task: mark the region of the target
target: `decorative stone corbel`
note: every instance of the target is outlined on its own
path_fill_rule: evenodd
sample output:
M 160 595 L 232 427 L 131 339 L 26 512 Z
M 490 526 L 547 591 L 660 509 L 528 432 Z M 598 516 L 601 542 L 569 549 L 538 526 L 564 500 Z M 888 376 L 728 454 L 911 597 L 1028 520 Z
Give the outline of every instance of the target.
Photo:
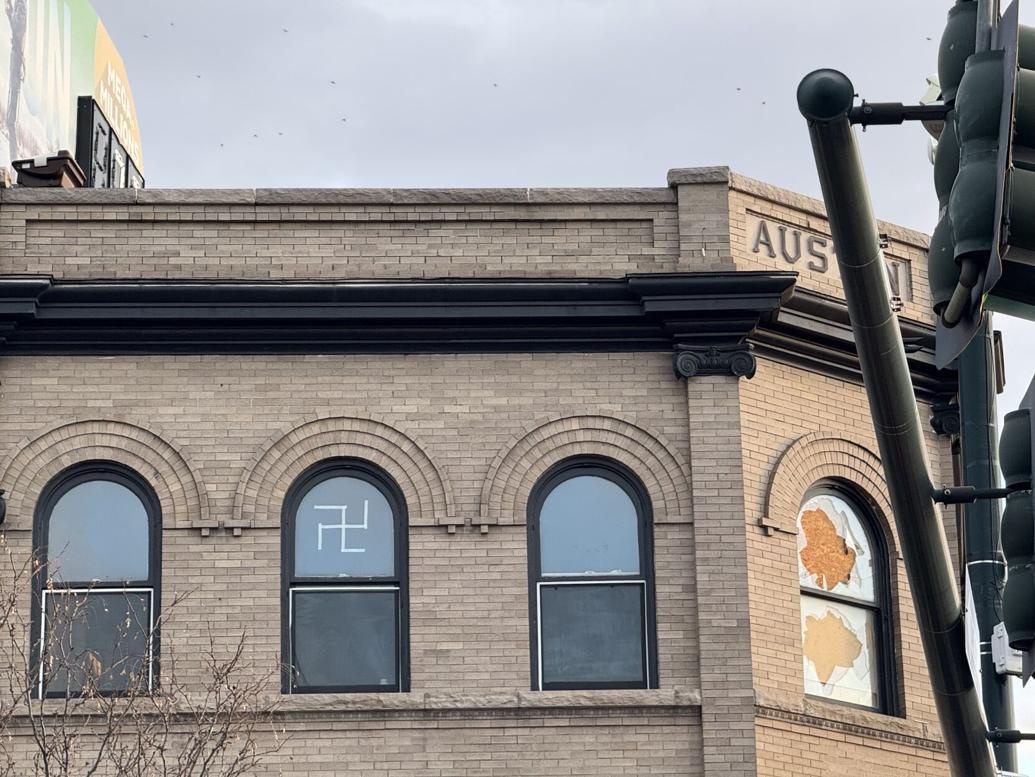
M 933 430 L 940 436 L 948 436 L 957 435 L 962 431 L 959 405 L 951 401 L 944 401 L 931 404 L 931 413 L 930 424 Z
M 678 377 L 690 378 L 702 375 L 731 375 L 750 379 L 754 376 L 757 364 L 750 344 L 697 346 L 679 343 L 675 347 L 673 366 Z

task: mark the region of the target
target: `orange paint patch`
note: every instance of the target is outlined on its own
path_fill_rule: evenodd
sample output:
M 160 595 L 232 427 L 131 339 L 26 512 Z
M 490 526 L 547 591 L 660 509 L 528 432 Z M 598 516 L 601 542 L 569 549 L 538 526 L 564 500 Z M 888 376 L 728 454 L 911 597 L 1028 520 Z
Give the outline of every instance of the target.
M 840 583 L 847 583 L 851 578 L 851 574 L 856 562 L 856 553 L 837 532 L 833 523 L 822 509 L 807 510 L 802 514 L 801 527 L 806 539 L 806 546 L 800 552 L 801 561 L 805 568 L 816 580 L 818 585 L 827 590 L 832 590 Z
M 830 612 L 821 618 L 807 616 L 803 646 L 804 654 L 815 666 L 818 679 L 824 684 L 828 683 L 837 667 L 851 668 L 862 652 L 862 643 L 840 618 Z

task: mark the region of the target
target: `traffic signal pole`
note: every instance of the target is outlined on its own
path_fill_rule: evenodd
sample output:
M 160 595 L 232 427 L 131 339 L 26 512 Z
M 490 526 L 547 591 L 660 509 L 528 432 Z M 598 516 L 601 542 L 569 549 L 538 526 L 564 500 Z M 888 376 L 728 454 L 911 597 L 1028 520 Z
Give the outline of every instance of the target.
M 1001 503 L 996 499 L 978 499 L 964 507 L 964 539 L 966 576 L 971 588 L 978 631 L 981 680 L 981 696 L 988 727 L 992 730 L 1012 730 L 1014 726 L 1012 690 L 1009 676 L 996 673 L 991 648 L 992 630 L 1002 619 L 1002 597 L 1007 565 L 1000 549 Z M 990 313 L 986 313 L 976 335 L 959 357 L 958 363 L 961 428 L 961 465 L 963 482 L 980 490 L 999 487 L 998 438 L 996 426 L 996 384 L 994 347 Z M 998 0 L 978 0 L 975 52 L 987 51 L 991 48 L 999 13 Z M 997 765 L 1005 771 L 1017 771 L 1016 743 L 998 741 L 992 744 Z
M 1001 502 L 997 499 L 978 499 L 964 506 L 965 565 L 973 597 L 980 644 L 980 663 L 983 705 L 989 728 L 1006 730 L 1014 728 L 1012 692 L 1008 675 L 997 675 L 991 652 L 992 630 L 1002 619 L 1002 595 L 1007 565 L 1000 550 Z M 984 323 L 959 358 L 959 400 L 961 420 L 961 456 L 963 482 L 980 490 L 999 487 L 998 440 L 996 425 L 996 409 L 994 352 L 990 315 L 986 313 Z M 1016 771 L 1017 761 L 1016 744 L 996 741 L 994 748 L 997 763 L 1002 770 Z
M 921 424 L 897 319 L 892 311 L 886 269 L 856 141 L 849 119 L 855 92 L 848 78 L 837 71 L 823 70 L 806 75 L 798 89 L 798 105 L 808 124 L 872 416 L 893 509 L 950 768 L 954 777 L 995 777 L 996 770 L 979 699 L 966 658 L 963 615 L 943 528 L 934 504 Z

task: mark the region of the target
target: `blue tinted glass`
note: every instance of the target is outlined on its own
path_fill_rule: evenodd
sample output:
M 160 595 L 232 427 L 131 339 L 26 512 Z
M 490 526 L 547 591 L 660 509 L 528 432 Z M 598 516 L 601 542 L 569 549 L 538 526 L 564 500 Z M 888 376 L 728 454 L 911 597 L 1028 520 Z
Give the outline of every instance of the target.
M 322 481 L 307 492 L 301 501 L 295 517 L 295 577 L 392 577 L 395 571 L 394 546 L 394 517 L 387 499 L 377 488 L 365 480 L 349 477 L 336 477 Z
M 47 542 L 48 573 L 52 579 L 71 582 L 119 582 L 148 580 L 149 574 L 149 523 L 146 509 L 140 499 L 128 487 L 106 480 L 96 480 L 79 484 L 70 489 L 57 501 L 50 515 Z
M 570 574 L 638 574 L 640 570 L 637 517 L 635 506 L 625 491 L 611 480 L 595 476 L 578 476 L 566 480 L 552 490 L 544 502 L 539 519 L 542 575 Z

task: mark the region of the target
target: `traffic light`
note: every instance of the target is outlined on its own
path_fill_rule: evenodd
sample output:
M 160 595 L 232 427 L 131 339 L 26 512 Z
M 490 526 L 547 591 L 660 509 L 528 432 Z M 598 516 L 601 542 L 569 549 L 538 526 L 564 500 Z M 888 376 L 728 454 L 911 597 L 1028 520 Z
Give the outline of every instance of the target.
M 929 272 L 937 322 L 936 363 L 944 368 L 963 351 L 979 327 L 985 307 L 1027 318 L 1035 318 L 1035 29 L 1017 24 L 1018 0 L 1008 8 L 999 25 L 995 45 L 991 50 L 974 53 L 977 2 L 964 0 L 951 9 L 939 51 L 939 70 L 943 100 L 950 108 L 935 160 L 935 177 L 941 216 L 929 250 Z M 960 76 L 960 58 L 966 63 Z
M 1022 679 L 1026 682 L 1035 669 L 1035 494 L 1032 490 L 1033 478 L 1033 450 L 1035 446 L 1035 379 L 1033 379 L 1020 408 L 1006 415 L 999 443 L 1000 464 L 1006 486 L 1014 490 L 1007 498 L 1001 526 L 1001 542 L 1008 569 L 1003 599 L 1003 619 L 1011 646 L 1024 654 Z

